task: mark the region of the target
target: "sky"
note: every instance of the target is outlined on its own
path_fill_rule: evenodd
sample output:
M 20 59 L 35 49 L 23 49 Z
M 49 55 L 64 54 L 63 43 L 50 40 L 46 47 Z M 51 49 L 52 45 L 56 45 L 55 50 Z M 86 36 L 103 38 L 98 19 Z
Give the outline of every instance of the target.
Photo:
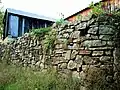
M 101 1 L 99 0 L 1 0 L 2 2 L 1 6 L 3 6 L 5 10 L 7 8 L 12 8 L 28 12 L 34 13 L 39 15 L 43 15 L 49 17 L 57 19 L 61 18 L 61 14 L 60 13 L 64 14 L 64 17 L 67 17 L 85 8 L 93 1 L 95 3 Z

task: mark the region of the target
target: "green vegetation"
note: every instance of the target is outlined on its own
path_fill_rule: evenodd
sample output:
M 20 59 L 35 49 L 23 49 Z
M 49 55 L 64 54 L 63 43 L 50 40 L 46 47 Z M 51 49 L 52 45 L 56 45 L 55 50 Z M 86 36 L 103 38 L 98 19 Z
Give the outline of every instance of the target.
M 102 7 L 102 3 L 100 3 L 96 5 L 92 2 L 91 1 L 90 8 L 92 9 L 91 13 L 95 15 L 96 16 L 97 16 L 104 13 L 105 12 Z
M 30 33 L 32 34 L 30 35 L 34 35 L 38 37 L 42 37 L 48 33 L 50 30 L 51 32 L 51 27 L 46 27 L 48 28 L 42 28 L 36 29 L 32 29 Z
M 45 39 L 43 41 L 43 46 L 45 53 L 49 52 L 50 54 L 53 49 L 55 44 L 54 43 L 56 39 L 56 30 L 50 30 L 52 31 L 48 32 L 49 33 L 45 35 Z
M 66 78 L 56 72 L 56 70 L 52 69 L 47 70 L 39 72 L 30 70 L 30 69 L 19 67 L 18 69 L 17 67 L 10 65 L 6 65 L 0 64 L 0 90 L 79 90 L 80 86 L 79 85 L 79 80 L 73 79 L 70 77 L 66 77 Z
M 0 9 L 0 35 L 2 38 L 3 30 L 3 21 L 4 13 L 1 7 Z

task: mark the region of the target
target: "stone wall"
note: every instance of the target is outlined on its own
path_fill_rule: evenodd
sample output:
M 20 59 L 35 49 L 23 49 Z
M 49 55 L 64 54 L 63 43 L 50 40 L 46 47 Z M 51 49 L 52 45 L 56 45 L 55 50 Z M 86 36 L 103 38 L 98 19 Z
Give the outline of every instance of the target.
M 57 25 L 53 25 L 53 29 L 56 29 L 58 33 L 57 38 L 55 42 L 55 47 L 52 54 L 46 54 L 46 56 L 43 52 L 42 44 L 42 40 L 39 38 L 30 36 L 29 34 L 25 34 L 25 35 L 19 38 L 19 39 L 8 45 L 1 45 L 1 59 L 3 60 L 7 59 L 9 61 L 11 60 L 13 64 L 21 65 L 25 67 L 27 66 L 30 67 L 38 69 L 43 69 L 47 68 L 49 63 L 51 63 L 53 67 L 57 69 L 59 71 L 66 74 L 72 73 L 72 76 L 75 77 L 80 78 L 85 76 L 85 70 L 89 67 L 94 67 L 99 68 L 103 70 L 106 70 L 106 74 L 105 79 L 108 85 L 109 84 L 114 84 L 118 82 L 119 70 L 119 65 L 120 67 L 119 60 L 119 56 L 120 52 L 119 45 L 115 43 L 115 39 L 118 42 L 115 36 L 115 31 L 119 30 L 119 25 L 120 25 L 118 17 L 111 16 L 107 15 L 103 15 L 96 18 L 92 17 L 86 20 L 81 21 L 77 21 L 73 23 L 65 23 L 58 27 L 55 26 Z M 7 50 L 7 54 L 5 53 Z

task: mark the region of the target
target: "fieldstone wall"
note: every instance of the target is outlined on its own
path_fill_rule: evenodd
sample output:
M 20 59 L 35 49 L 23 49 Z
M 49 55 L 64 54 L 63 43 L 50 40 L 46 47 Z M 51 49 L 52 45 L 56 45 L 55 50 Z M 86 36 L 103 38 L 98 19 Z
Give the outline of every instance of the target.
M 71 73 L 73 77 L 76 77 L 80 79 L 85 77 L 85 73 L 86 69 L 91 68 L 99 68 L 103 70 L 105 70 L 106 76 L 105 74 L 104 80 L 106 81 L 107 85 L 114 85 L 119 82 L 118 77 L 120 73 L 119 71 L 120 63 L 119 58 L 120 54 L 119 41 L 119 36 L 118 38 L 119 33 L 116 34 L 117 31 L 119 31 L 120 27 L 119 17 L 112 16 L 106 15 L 102 15 L 96 18 L 92 17 L 88 19 L 82 21 L 78 21 L 69 23 L 65 23 L 60 26 L 55 25 L 54 23 L 53 28 L 53 29 L 57 30 L 58 36 L 57 34 L 57 39 L 55 43 L 55 47 L 51 54 L 44 54 L 43 52 L 42 43 L 42 39 L 35 37 L 30 36 L 29 34 L 25 34 L 25 35 L 19 38 L 19 39 L 8 45 L 1 45 L 1 59 L 3 60 L 7 59 L 9 63 L 11 60 L 13 64 L 22 65 L 25 67 L 30 67 L 38 69 L 44 69 L 48 67 L 48 64 L 50 64 L 60 72 L 64 74 L 69 74 Z

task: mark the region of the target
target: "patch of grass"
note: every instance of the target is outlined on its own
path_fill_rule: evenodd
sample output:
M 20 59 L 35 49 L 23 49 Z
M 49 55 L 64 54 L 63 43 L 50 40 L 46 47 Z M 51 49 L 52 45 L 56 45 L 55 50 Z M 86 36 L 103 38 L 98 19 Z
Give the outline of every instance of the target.
M 60 75 L 55 71 L 57 70 L 51 69 L 39 72 L 36 72 L 29 69 L 25 69 L 21 67 L 17 68 L 16 66 L 8 65 L 6 65 L 0 64 L 0 90 L 80 90 L 75 86 L 79 86 L 78 84 L 78 80 L 72 79 L 71 77 L 67 78 L 65 78 Z

